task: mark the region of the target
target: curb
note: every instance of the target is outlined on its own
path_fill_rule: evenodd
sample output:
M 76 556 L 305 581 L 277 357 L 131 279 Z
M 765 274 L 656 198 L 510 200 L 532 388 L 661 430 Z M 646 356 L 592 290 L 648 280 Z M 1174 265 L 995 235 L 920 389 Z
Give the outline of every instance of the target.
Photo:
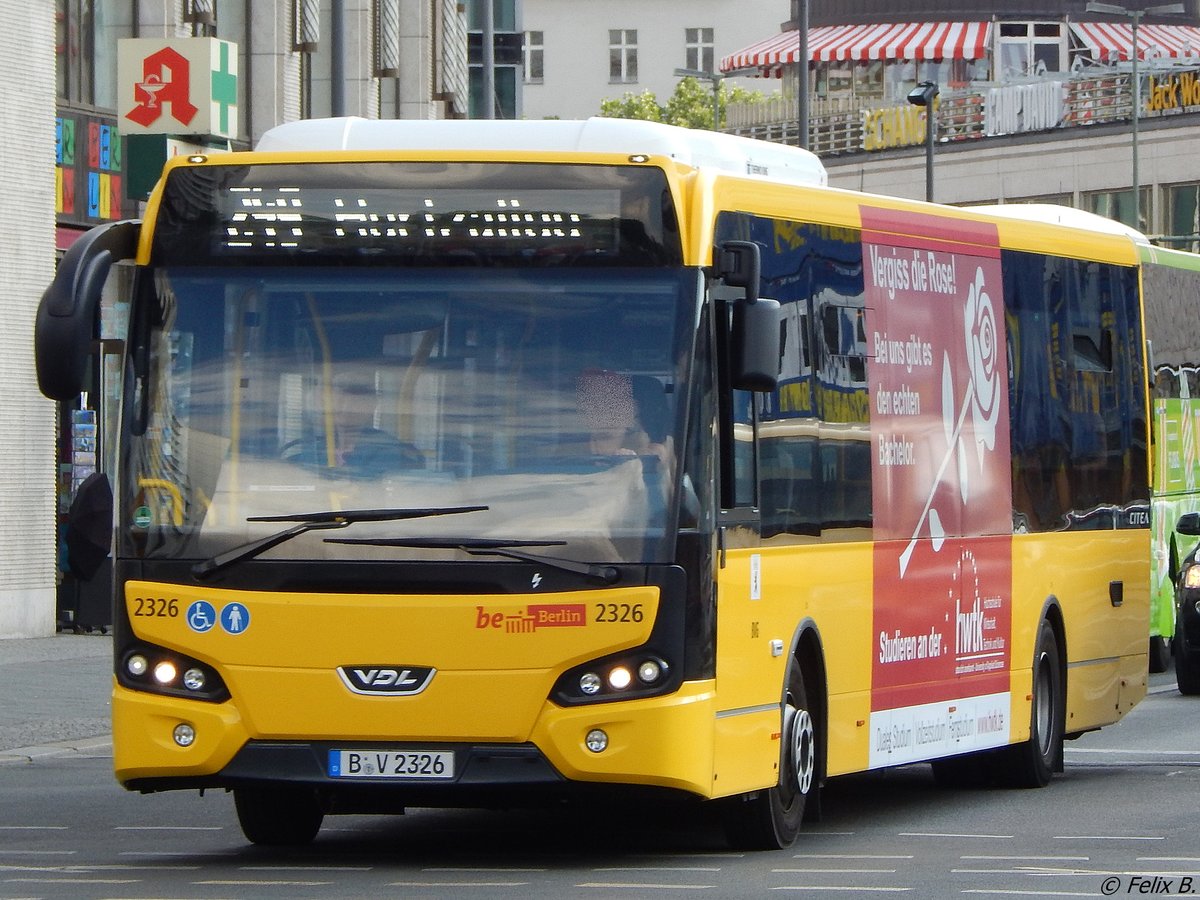
M 112 743 L 111 734 L 83 739 L 77 739 L 13 749 L 0 750 L 0 765 L 29 764 L 45 759 L 69 757 L 82 758 L 112 758 Z

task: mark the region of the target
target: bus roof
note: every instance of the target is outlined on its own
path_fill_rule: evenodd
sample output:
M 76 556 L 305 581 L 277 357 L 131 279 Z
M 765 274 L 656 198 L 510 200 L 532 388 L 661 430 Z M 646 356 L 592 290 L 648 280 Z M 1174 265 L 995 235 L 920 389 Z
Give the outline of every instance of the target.
M 804 149 L 726 134 L 643 121 L 598 117 L 582 120 L 372 120 L 354 117 L 302 120 L 277 126 L 264 133 L 255 149 L 268 152 L 427 150 L 458 151 L 482 150 L 640 154 L 667 156 L 686 166 L 795 184 L 826 185 L 828 180 L 824 166 L 816 155 Z
M 1149 244 L 1149 239 L 1141 232 L 1116 220 L 1083 210 L 1055 204 L 1022 203 L 971 206 L 966 208 L 996 216 L 1038 223 L 1056 224 L 1079 229 L 1127 237 L 1138 244 Z
M 1155 263 L 1181 269 L 1200 271 L 1200 255 L 1193 252 L 1173 248 L 1161 247 L 1150 243 L 1139 249 L 1142 262 Z

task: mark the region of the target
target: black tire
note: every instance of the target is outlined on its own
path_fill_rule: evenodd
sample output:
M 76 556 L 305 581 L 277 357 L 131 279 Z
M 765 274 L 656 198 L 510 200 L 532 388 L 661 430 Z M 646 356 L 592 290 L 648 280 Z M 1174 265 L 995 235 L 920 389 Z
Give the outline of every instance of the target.
M 1174 641 L 1175 673 L 1178 688 L 1181 694 L 1188 696 L 1200 695 L 1200 661 L 1195 654 L 1189 653 L 1183 644 L 1183 633 L 1177 622 Z
M 1171 648 L 1171 642 L 1167 639 L 1160 636 L 1151 636 L 1149 640 L 1148 671 L 1154 674 L 1166 672 L 1170 666 Z
M 257 845 L 270 846 L 302 846 L 311 842 L 320 829 L 324 815 L 314 792 L 301 788 L 239 788 L 234 790 L 235 806 L 242 831 L 247 840 Z
M 1043 620 L 1039 629 L 1033 663 L 1032 694 L 1033 692 L 1030 735 L 1028 741 L 1005 748 L 1002 752 L 997 774 L 1002 782 L 1013 787 L 1029 788 L 1042 787 L 1049 783 L 1054 771 L 1061 770 L 1065 709 L 1065 697 L 1060 648 L 1054 630 L 1048 621 Z
M 781 736 L 780 782 L 776 786 L 722 801 L 722 820 L 728 841 L 733 848 L 741 850 L 767 850 L 786 849 L 794 843 L 800 831 L 807 807 L 816 803 L 820 770 L 818 753 L 820 746 L 816 720 L 809 702 L 804 678 L 797 661 L 793 660 L 789 670 L 783 705 L 783 719 Z

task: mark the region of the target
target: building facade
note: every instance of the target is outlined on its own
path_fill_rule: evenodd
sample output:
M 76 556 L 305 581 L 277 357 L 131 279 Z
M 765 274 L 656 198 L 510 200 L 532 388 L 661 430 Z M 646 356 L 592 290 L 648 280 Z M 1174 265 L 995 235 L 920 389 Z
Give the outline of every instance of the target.
M 0 474 L 4 564 L 0 574 L 0 637 L 42 635 L 68 624 L 79 625 L 80 588 L 57 552 L 74 490 L 90 471 L 114 471 L 113 431 L 124 333 L 123 272 L 115 271 L 106 288 L 91 387 L 73 403 L 53 404 L 37 390 L 33 358 L 33 324 L 41 294 L 53 276 L 56 258 L 91 226 L 135 216 L 165 157 L 164 142 L 152 154 L 134 153 L 121 125 L 118 49 L 124 38 L 163 39 L 206 37 L 228 42 L 234 52 L 223 74 L 237 77 L 228 106 L 235 118 L 228 137 L 216 142 L 211 134 L 180 134 L 182 142 L 248 148 L 271 126 L 304 117 L 338 114 L 377 117 L 432 118 L 465 117 L 468 103 L 467 13 L 458 0 L 48 0 L 0 0 L 0 69 L 13 89 L 0 112 L 8 134 L 19 136 L 1 162 L 8 184 L 22 186 L 0 198 L 0 263 L 12 292 L 0 366 L 12 393 L 0 407 L 0 442 L 8 462 Z M 105 625 L 99 612 L 83 625 Z
M 775 103 L 731 105 L 726 130 L 791 143 L 799 141 L 801 110 L 807 111 L 806 146 L 824 156 L 834 184 L 921 197 L 925 171 L 920 148 L 926 141 L 926 109 L 906 103 L 908 92 L 924 81 L 937 86 L 933 125 L 938 158 L 936 199 L 950 203 L 1034 201 L 1065 203 L 1115 218 L 1175 245 L 1195 250 L 1200 166 L 1185 149 L 1200 112 L 1200 23 L 1196 0 L 1170 7 L 1103 4 L 1100 12 L 1085 0 L 1002 4 L 999 9 L 968 0 L 931 5 L 911 2 L 792 0 L 791 18 L 778 30 L 722 59 L 722 71 L 756 70 L 763 81 L 782 85 L 782 95 Z M 799 91 L 801 44 L 806 52 L 807 92 Z
M 33 366 L 33 323 L 41 293 L 54 272 L 55 144 L 54 18 L 48 4 L 6 1 L 0 4 L 0 65 L 7 88 L 0 110 L 0 128 L 7 137 L 5 154 L 0 154 L 0 178 L 9 188 L 0 193 L 0 280 L 5 286 L 5 326 L 0 331 L 0 378 L 7 390 L 0 407 L 0 455 L 6 462 L 0 469 L 0 637 L 28 636 L 51 633 L 54 627 L 56 579 L 55 545 L 54 466 L 55 405 L 39 394 Z
M 788 0 L 752 0 L 735 4 L 729 0 L 603 0 L 594 3 L 577 0 L 522 0 L 524 33 L 523 100 L 524 118 L 584 118 L 599 114 L 602 101 L 650 91 L 664 105 L 680 80 L 676 68 L 715 73 L 722 57 L 779 28 L 789 15 Z M 732 83 L 745 85 L 744 79 L 735 78 Z

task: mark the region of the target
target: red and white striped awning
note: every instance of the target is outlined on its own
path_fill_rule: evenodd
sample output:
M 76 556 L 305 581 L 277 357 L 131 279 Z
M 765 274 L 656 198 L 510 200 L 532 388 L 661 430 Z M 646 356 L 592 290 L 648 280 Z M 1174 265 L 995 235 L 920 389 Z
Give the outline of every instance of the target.
M 992 22 L 924 22 L 909 23 L 820 26 L 809 29 L 808 52 L 811 62 L 854 60 L 891 60 L 980 59 L 988 54 Z M 798 55 L 799 33 L 793 30 L 772 36 L 722 59 L 720 68 L 723 72 L 759 68 L 764 75 L 776 74 L 787 65 L 795 65 Z
M 1183 58 L 1200 56 L 1200 28 L 1194 26 L 1142 24 L 1138 28 L 1138 57 L 1142 60 L 1150 60 L 1158 58 Z M 1096 61 L 1129 61 L 1132 56 L 1132 23 L 1086 22 L 1072 22 L 1069 29 Z

